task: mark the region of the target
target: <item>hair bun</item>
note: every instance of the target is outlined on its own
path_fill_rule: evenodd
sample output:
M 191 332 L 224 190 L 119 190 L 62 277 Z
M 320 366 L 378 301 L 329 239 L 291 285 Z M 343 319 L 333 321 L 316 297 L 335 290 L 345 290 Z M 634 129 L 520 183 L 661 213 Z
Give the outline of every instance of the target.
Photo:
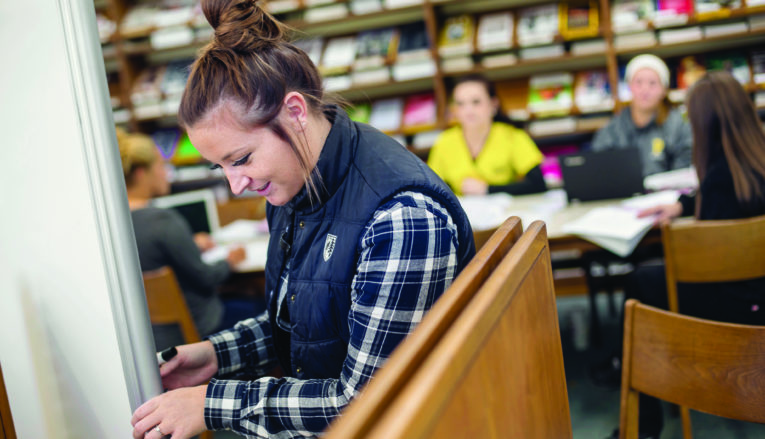
M 220 47 L 246 52 L 253 51 L 284 40 L 285 32 L 285 26 L 280 23 L 260 6 L 258 0 L 202 0 L 202 9 L 209 23 L 215 30 L 215 42 Z

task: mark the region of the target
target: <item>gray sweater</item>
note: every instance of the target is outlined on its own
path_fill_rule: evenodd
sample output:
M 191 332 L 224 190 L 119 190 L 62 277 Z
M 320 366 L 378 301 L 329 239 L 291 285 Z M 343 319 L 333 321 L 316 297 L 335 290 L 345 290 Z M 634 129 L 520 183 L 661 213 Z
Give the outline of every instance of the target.
M 175 210 L 148 207 L 131 212 L 141 267 L 142 271 L 154 270 L 167 265 L 174 271 L 200 335 L 205 336 L 218 329 L 223 317 L 223 305 L 216 292 L 216 286 L 222 283 L 231 272 L 225 260 L 212 265 L 202 262 L 200 251 L 193 240 L 193 234 L 187 222 Z M 157 349 L 162 349 L 182 342 L 179 331 L 176 327 L 154 326 L 153 330 Z
M 639 128 L 634 124 L 629 107 L 625 108 L 594 136 L 592 147 L 594 151 L 613 149 L 623 149 L 636 146 L 641 152 L 644 176 L 690 166 L 691 160 L 692 136 L 690 126 L 683 118 L 679 111 L 671 110 L 663 125 L 659 126 L 654 119 L 646 126 Z

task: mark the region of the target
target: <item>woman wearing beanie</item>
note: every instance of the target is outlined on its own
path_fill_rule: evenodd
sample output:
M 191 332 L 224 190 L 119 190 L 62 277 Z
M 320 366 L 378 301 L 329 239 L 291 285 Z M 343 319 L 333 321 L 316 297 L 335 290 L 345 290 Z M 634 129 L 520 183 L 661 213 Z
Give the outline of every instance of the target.
M 592 147 L 594 151 L 613 149 L 638 148 L 641 154 L 644 176 L 690 166 L 692 137 L 690 127 L 678 110 L 671 109 L 667 97 L 669 82 L 669 71 L 665 63 L 658 57 L 648 54 L 643 54 L 635 57 L 627 64 L 625 77 L 632 94 L 632 100 L 629 106 L 625 108 L 594 136 Z

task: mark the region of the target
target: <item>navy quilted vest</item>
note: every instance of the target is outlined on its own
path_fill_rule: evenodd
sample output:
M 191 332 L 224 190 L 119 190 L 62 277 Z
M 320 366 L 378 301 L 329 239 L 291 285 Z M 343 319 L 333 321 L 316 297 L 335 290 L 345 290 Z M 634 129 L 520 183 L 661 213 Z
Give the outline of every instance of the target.
M 352 122 L 343 111 L 329 107 L 327 113 L 333 124 L 317 164 L 323 185 L 319 201 L 311 205 L 304 190 L 285 206 L 268 206 L 268 220 L 271 234 L 266 271 L 266 291 L 277 353 L 285 375 L 304 379 L 340 377 L 349 339 L 348 315 L 351 303 L 351 285 L 360 253 L 360 240 L 365 227 L 378 207 L 398 193 L 408 190 L 418 191 L 431 196 L 448 210 L 459 231 L 458 273 L 475 253 L 471 229 L 467 218 L 451 190 L 419 159 L 389 137 L 365 125 Z M 280 275 L 286 263 L 289 256 L 289 275 L 286 307 L 292 327 L 291 333 L 279 329 L 275 322 Z

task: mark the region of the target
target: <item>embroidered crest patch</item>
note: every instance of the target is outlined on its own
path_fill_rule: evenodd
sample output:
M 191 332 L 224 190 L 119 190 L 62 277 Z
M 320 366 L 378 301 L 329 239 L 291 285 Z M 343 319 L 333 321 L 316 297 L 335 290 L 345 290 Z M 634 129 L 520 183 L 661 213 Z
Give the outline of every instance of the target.
M 323 253 L 323 257 L 325 262 L 331 257 L 335 247 L 337 236 L 331 234 L 327 234 Z

